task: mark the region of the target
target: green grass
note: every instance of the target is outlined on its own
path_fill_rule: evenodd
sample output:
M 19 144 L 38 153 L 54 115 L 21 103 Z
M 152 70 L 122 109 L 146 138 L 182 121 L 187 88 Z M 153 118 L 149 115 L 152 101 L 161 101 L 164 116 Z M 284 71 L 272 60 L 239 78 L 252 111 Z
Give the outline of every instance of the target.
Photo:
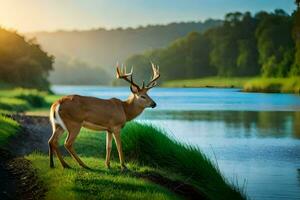
M 276 93 L 280 92 L 285 93 L 300 93 L 300 77 L 292 77 L 288 78 L 256 78 L 250 81 L 245 84 L 243 90 L 247 92 L 272 92 Z
M 15 121 L 10 118 L 8 118 L 0 114 L 0 147 L 2 147 L 8 143 L 9 138 L 16 134 L 18 132 L 19 128 L 19 124 Z
M 50 107 L 53 102 L 61 97 L 62 96 L 58 95 L 50 94 L 46 92 L 42 92 L 35 89 L 12 88 L 10 89 L 3 87 L 0 91 L 0 113 L 26 112 L 24 113 L 28 114 L 33 115 L 48 115 Z
M 167 190 L 159 186 L 139 178 L 134 177 L 128 173 L 122 173 L 121 174 L 116 162 L 112 162 L 112 170 L 106 170 L 104 166 L 104 160 L 100 158 L 87 157 L 83 156 L 81 157 L 84 162 L 94 170 L 86 170 L 77 166 L 70 157 L 65 158 L 67 162 L 71 163 L 72 169 L 62 169 L 58 167 L 54 169 L 49 169 L 47 156 L 36 153 L 28 156 L 26 158 L 32 161 L 33 165 L 38 171 L 39 176 L 44 183 L 48 190 L 46 194 L 46 199 L 55 199 L 59 200 L 70 199 L 135 199 L 180 199 Z M 129 165 L 129 169 L 135 169 L 134 165 Z
M 16 88 L 12 89 L 4 89 L 0 90 L 0 110 L 4 111 L 17 112 L 23 112 L 29 110 L 38 108 L 49 107 L 50 103 L 48 99 L 56 95 L 50 95 L 45 92 L 43 92 L 33 89 L 29 89 Z
M 44 97 L 45 98 L 45 102 L 46 102 L 45 106 L 36 108 L 32 108 L 26 111 L 25 114 L 28 115 L 44 116 L 48 116 L 49 115 L 49 111 L 52 103 L 62 97 L 62 95 L 57 95 L 49 94 Z
M 31 160 L 48 189 L 47 199 L 65 199 L 70 196 L 75 199 L 110 199 L 114 199 L 120 197 L 120 199 L 173 199 L 175 196 L 165 189 L 141 179 L 135 177 L 130 173 L 120 173 L 117 152 L 115 146 L 113 146 L 112 163 L 112 170 L 106 170 L 104 166 L 105 148 L 105 134 L 83 129 L 78 137 L 75 144 L 75 148 L 77 152 L 86 164 L 92 168 L 92 171 L 79 168 L 77 164 L 67 156 L 67 161 L 74 169 L 68 170 L 62 169 L 57 159 L 55 159 L 56 168 L 52 171 L 48 165 L 48 156 L 36 153 L 26 157 Z M 123 148 L 127 164 L 130 170 L 140 172 L 147 171 L 154 171 L 163 175 L 171 179 L 176 179 L 191 184 L 200 191 L 207 195 L 208 199 L 245 199 L 238 188 L 224 179 L 214 164 L 201 153 L 199 149 L 185 145 L 180 144 L 166 135 L 166 133 L 152 126 L 131 122 L 126 125 L 122 131 L 121 135 L 123 144 Z M 59 142 L 62 144 L 64 138 Z
M 167 136 L 167 133 L 150 125 L 144 125 L 137 123 L 130 123 L 124 127 L 122 134 L 122 141 L 124 144 L 124 151 L 129 159 L 138 162 L 139 164 L 162 168 L 167 171 L 186 177 L 187 182 L 191 183 L 204 193 L 211 199 L 243 199 L 238 188 L 234 186 L 224 179 L 220 172 L 211 161 L 202 154 L 200 150 L 194 147 L 182 144 Z
M 254 78 L 252 77 L 208 77 L 204 78 L 196 79 L 176 80 L 168 81 L 164 82 L 162 86 L 165 87 L 209 87 L 228 88 L 242 88 L 245 83 Z
M 9 111 L 22 112 L 26 110 L 30 109 L 30 105 L 24 100 L 16 98 L 10 97 L 1 97 L 0 100 L 0 109 L 2 110 Z

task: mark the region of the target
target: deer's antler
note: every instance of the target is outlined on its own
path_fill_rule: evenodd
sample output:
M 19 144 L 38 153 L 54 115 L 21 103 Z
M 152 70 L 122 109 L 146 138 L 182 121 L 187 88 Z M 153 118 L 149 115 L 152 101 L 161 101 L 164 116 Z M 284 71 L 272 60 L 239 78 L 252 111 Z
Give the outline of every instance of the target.
M 134 84 L 133 77 L 133 67 L 132 67 L 130 72 L 128 73 L 126 73 L 126 66 L 125 66 L 122 64 L 121 70 L 120 68 L 118 62 L 116 68 L 117 78 L 126 80 L 128 82 L 132 85 L 138 88 L 139 91 L 140 89 L 140 88 L 135 82 Z
M 149 89 L 156 86 L 157 84 L 156 80 L 158 80 L 160 76 L 159 70 L 159 66 L 156 65 L 151 62 L 152 69 L 153 73 L 152 77 L 150 81 L 146 86 L 145 88 Z

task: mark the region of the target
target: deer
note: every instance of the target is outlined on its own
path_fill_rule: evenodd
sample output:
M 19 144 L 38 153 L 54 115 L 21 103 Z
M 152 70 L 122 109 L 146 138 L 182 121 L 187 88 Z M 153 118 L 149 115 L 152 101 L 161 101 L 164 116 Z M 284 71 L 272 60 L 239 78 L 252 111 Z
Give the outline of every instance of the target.
M 135 119 L 138 116 L 147 108 L 156 108 L 156 103 L 147 93 L 151 88 L 155 87 L 160 76 L 159 67 L 151 62 L 153 75 L 147 85 L 143 82 L 141 87 L 133 81 L 133 66 L 128 74 L 126 71 L 126 66 L 122 65 L 121 69 L 117 63 L 116 70 L 116 75 L 118 79 L 123 79 L 129 83 L 131 92 L 127 100 L 123 101 L 117 98 L 103 99 L 88 96 L 72 95 L 65 96 L 59 99 L 52 104 L 50 110 L 50 120 L 52 127 L 52 134 L 48 142 L 49 150 L 50 168 L 54 168 L 54 162 L 53 157 L 55 153 L 63 168 L 70 168 L 63 158 L 58 146 L 59 139 L 66 130 L 67 134 L 68 134 L 63 145 L 71 156 L 81 167 L 89 169 L 89 167 L 82 161 L 74 150 L 73 145 L 82 127 L 97 131 L 106 131 L 106 155 L 105 164 L 106 168 L 110 169 L 110 161 L 112 145 L 112 138 L 114 138 L 118 153 L 121 169 L 122 170 L 127 169 L 124 159 L 120 134 L 122 129 L 128 121 Z

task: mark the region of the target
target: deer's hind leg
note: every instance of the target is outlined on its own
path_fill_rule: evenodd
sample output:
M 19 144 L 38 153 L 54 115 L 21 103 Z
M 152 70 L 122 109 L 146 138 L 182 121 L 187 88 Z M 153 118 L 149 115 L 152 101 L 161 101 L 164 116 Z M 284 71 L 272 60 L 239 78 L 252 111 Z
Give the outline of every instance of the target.
M 48 142 L 49 146 L 49 150 L 50 166 L 52 169 L 54 166 L 53 156 L 54 152 L 55 152 L 63 168 L 70 168 L 70 167 L 64 160 L 60 151 L 58 147 L 58 141 L 60 137 L 61 137 L 64 132 L 64 129 L 58 125 L 54 125 L 56 126 L 53 126 L 53 133 Z
M 106 133 L 106 155 L 105 166 L 108 168 L 110 168 L 110 160 L 112 145 L 112 133 L 108 131 Z
M 113 134 L 114 139 L 116 144 L 119 156 L 120 163 L 121 167 L 122 170 L 127 169 L 126 165 L 125 164 L 124 157 L 123 153 L 121 140 L 120 133 L 120 129 L 116 129 Z
M 64 145 L 67 150 L 70 154 L 78 163 L 78 164 L 84 168 L 89 169 L 89 167 L 85 164 L 84 163 L 79 157 L 73 147 L 73 144 L 80 131 L 81 127 L 81 124 L 79 123 L 74 123 L 68 123 L 68 135 L 65 141 Z

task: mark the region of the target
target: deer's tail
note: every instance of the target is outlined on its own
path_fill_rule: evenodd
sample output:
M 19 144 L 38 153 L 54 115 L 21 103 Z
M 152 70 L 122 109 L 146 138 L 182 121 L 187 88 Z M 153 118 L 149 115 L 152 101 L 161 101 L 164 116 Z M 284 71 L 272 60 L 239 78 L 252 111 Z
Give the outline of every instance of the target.
M 64 122 L 63 121 L 59 114 L 59 112 L 60 104 L 58 103 L 59 104 L 54 104 L 52 105 L 50 110 L 50 114 L 49 118 L 52 126 L 52 130 L 55 131 L 56 128 L 56 124 L 60 125 L 63 129 L 67 131 L 67 129 Z

